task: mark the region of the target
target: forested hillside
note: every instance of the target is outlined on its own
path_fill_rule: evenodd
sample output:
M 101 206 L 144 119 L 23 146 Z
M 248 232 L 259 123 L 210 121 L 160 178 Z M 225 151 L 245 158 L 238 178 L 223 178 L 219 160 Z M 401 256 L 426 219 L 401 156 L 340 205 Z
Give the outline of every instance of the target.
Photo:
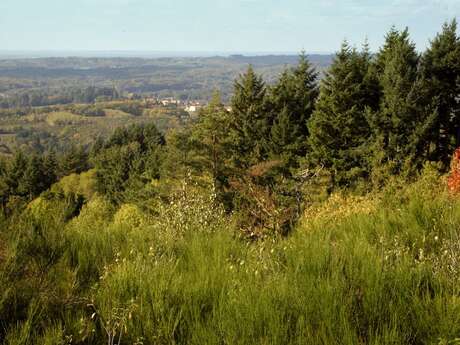
M 299 57 L 286 55 L 260 56 L 249 56 L 235 55 L 230 57 L 174 58 L 85 58 L 81 57 L 21 59 L 0 59 L 0 108 L 24 107 L 76 103 L 89 103 L 99 99 L 116 98 L 128 93 L 162 97 L 173 97 L 183 100 L 205 100 L 210 98 L 214 89 L 219 89 L 226 101 L 231 95 L 233 80 L 250 64 L 269 81 L 274 81 L 279 73 L 287 66 L 296 64 Z M 331 63 L 332 55 L 311 55 L 310 60 L 322 71 Z
M 18 150 L 0 160 L 0 344 L 434 344 L 457 344 L 460 338 L 460 150 L 460 73 L 460 38 L 455 20 L 445 24 L 423 52 L 418 52 L 407 30 L 390 29 L 379 52 L 373 53 L 366 44 L 359 48 L 343 42 L 325 73 L 303 52 L 272 81 L 251 64 L 233 83 L 229 107 L 224 106 L 224 95 L 216 89 L 208 105 L 186 120 L 161 131 L 150 119 L 123 125 L 83 146 L 70 145 L 57 152 L 51 146 L 40 150 Z M 114 99 L 97 109 L 75 109 L 95 118 L 113 109 Z M 127 110 L 135 112 L 136 101 Z
M 41 154 L 49 152 L 60 153 L 69 150 L 74 146 L 80 146 L 88 151 L 96 141 L 109 137 L 116 128 L 136 124 L 154 123 L 162 132 L 181 127 L 191 119 L 191 114 L 185 111 L 183 106 L 170 105 L 164 106 L 148 99 L 131 100 L 127 99 L 119 99 L 89 103 L 61 105 L 0 110 L 0 154 L 11 157 L 15 152 L 20 151 L 31 154 Z

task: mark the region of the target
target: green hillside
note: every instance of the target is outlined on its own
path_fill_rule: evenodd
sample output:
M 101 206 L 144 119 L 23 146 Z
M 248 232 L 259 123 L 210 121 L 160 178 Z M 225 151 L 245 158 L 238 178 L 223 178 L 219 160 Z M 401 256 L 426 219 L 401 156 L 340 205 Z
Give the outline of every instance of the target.
M 390 29 L 379 52 L 372 54 L 366 42 L 360 49 L 343 42 L 325 73 L 303 52 L 271 81 L 250 63 L 233 82 L 229 100 L 218 89 L 198 111 L 185 112 L 184 104 L 145 96 L 119 97 L 115 88 L 101 99 L 92 88 L 72 94 L 86 100 L 60 104 L 2 109 L 0 121 L 0 337 L 1 345 L 256 344 L 378 344 L 445 345 L 460 344 L 460 37 L 455 19 L 445 24 L 423 52 L 418 52 L 408 30 Z M 228 59 L 251 61 L 239 55 Z

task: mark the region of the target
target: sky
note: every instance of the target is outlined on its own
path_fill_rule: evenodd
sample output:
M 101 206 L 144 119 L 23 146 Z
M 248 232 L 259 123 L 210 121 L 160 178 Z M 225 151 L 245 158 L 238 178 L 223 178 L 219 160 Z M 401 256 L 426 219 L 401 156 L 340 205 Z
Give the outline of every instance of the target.
M 367 38 L 374 52 L 382 44 L 385 33 L 394 25 L 398 28 L 409 27 L 412 38 L 421 51 L 441 28 L 443 22 L 460 16 L 460 0 L 0 0 L 0 51 L 146 51 L 169 52 L 255 52 L 290 53 L 304 50 L 309 53 L 327 53 L 336 51 L 344 39 L 358 46 Z

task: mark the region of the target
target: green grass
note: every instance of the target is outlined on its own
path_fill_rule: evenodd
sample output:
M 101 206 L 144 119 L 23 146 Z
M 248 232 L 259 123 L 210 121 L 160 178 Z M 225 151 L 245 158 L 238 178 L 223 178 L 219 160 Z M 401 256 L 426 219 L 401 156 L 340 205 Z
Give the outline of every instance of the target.
M 460 336 L 460 308 L 458 263 L 460 259 L 460 201 L 445 195 L 437 176 L 428 176 L 409 186 L 396 186 L 385 193 L 369 196 L 364 204 L 373 204 L 372 211 L 342 202 L 345 209 L 353 207 L 353 212 L 331 211 L 327 203 L 319 206 L 323 210 L 302 223 L 288 239 L 274 238 L 252 244 L 240 239 L 231 222 L 205 202 L 191 202 L 187 212 L 183 204 L 164 210 L 139 222 L 113 220 L 115 211 L 101 199 L 96 199 L 85 206 L 79 217 L 64 225 L 60 212 L 62 205 L 50 203 L 46 209 L 5 223 L 1 235 L 7 242 L 6 256 L 0 267 L 0 282 L 3 287 L 0 297 L 0 332 L 5 344 L 67 344 L 71 338 L 73 344 L 107 344 L 112 340 L 124 344 L 446 344 Z M 173 229 L 176 219 L 182 219 L 182 230 Z

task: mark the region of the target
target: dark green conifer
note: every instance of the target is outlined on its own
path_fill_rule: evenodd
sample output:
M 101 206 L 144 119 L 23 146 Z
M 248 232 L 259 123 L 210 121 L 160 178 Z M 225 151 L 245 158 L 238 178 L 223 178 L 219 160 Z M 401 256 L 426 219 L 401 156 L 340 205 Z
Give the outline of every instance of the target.
M 37 155 L 32 155 L 29 159 L 25 170 L 18 183 L 17 194 L 31 199 L 39 195 L 43 191 L 47 189 L 46 180 L 44 173 L 44 169 L 42 159 Z
M 450 157 L 454 150 L 460 145 L 460 38 L 457 33 L 457 23 L 455 19 L 450 22 L 444 24 L 442 30 L 430 43 L 430 45 L 422 57 L 421 62 L 421 87 L 417 90 L 423 98 L 425 109 L 435 114 L 430 131 L 429 143 L 430 143 L 428 158 L 432 160 L 441 161 L 447 169 L 449 165 Z
M 270 119 L 265 108 L 265 101 L 266 87 L 261 76 L 257 75 L 251 66 L 249 66 L 247 72 L 236 81 L 234 87 L 234 95 L 232 99 L 232 112 L 230 118 L 230 134 L 232 142 L 232 160 L 236 167 L 241 168 L 246 168 L 265 158 L 267 154 L 267 139 L 269 135 L 270 127 Z
M 42 161 L 43 173 L 44 185 L 47 190 L 51 185 L 57 181 L 58 165 L 57 158 L 54 152 L 51 152 L 43 156 Z
M 83 146 L 77 146 L 73 145 L 67 152 L 65 152 L 59 161 L 59 176 L 61 177 L 69 175 L 73 173 L 80 173 L 89 169 L 88 155 Z
M 8 188 L 8 195 L 18 195 L 19 181 L 21 180 L 28 165 L 28 160 L 26 155 L 21 151 L 17 151 L 10 165 L 7 169 L 5 176 L 5 181 Z
M 228 167 L 226 163 L 228 156 L 229 142 L 228 138 L 229 120 L 229 114 L 222 103 L 220 93 L 215 92 L 211 101 L 208 106 L 204 108 L 200 111 L 198 119 L 192 131 L 192 137 L 193 145 L 198 157 L 200 167 L 211 175 L 216 190 L 220 190 L 225 183 L 228 176 Z
M 377 56 L 377 66 L 381 92 L 380 109 L 369 115 L 368 119 L 372 127 L 373 167 L 377 168 L 382 165 L 390 165 L 392 173 L 399 173 L 403 167 L 415 169 L 420 157 L 420 151 L 424 144 L 426 124 L 428 120 L 427 115 L 419 108 L 417 93 L 418 66 L 419 58 L 414 45 L 410 40 L 408 30 L 398 32 L 393 28 L 386 37 L 386 43 Z
M 366 158 L 368 154 L 368 140 L 370 133 L 370 129 L 366 119 L 366 110 L 377 108 L 375 92 L 377 82 L 370 74 L 370 55 L 366 45 L 361 53 L 349 46 L 345 41 L 337 54 L 321 85 L 319 98 L 309 123 L 310 134 L 309 139 L 310 150 L 308 154 L 308 159 L 313 166 L 323 166 L 331 172 L 334 182 L 339 185 L 348 185 L 357 179 L 367 177 L 368 169 L 366 163 Z
M 305 53 L 301 53 L 298 64 L 295 68 L 285 70 L 278 81 L 270 91 L 270 110 L 272 113 L 273 122 L 271 130 L 271 140 L 270 147 L 273 154 L 278 155 L 282 154 L 291 157 L 304 157 L 307 152 L 307 146 L 308 130 L 307 123 L 314 109 L 316 99 L 318 95 L 317 79 L 318 75 L 314 67 L 312 67 Z

